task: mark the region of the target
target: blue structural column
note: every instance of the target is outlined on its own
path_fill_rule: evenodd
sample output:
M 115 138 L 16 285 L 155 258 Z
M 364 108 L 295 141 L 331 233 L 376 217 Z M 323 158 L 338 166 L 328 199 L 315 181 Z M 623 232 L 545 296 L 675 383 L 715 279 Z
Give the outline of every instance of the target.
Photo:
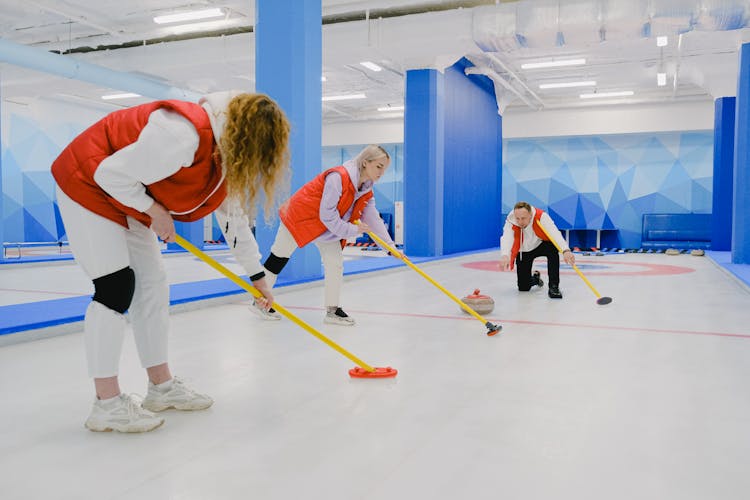
M 4 210 L 4 202 L 3 175 L 3 163 L 2 159 L 3 155 L 2 134 L 2 118 L 3 114 L 2 103 L 3 103 L 1 94 L 0 97 L 0 244 L 5 243 L 4 228 L 5 223 Z M 4 259 L 5 254 L 3 249 L 3 252 L 0 256 L 0 262 Z M 1 74 L 0 79 L 1 81 L 2 75 Z M 0 93 L 1 91 L 1 85 L 0 87 Z
M 744 43 L 740 49 L 739 72 L 736 103 L 736 119 L 735 138 L 733 207 L 732 216 L 733 220 L 731 250 L 732 254 L 732 262 L 738 264 L 750 264 L 750 210 L 746 207 L 750 207 L 750 43 Z
M 292 129 L 290 146 L 292 167 L 291 188 L 293 192 L 321 171 L 321 128 L 322 14 L 321 2 L 290 0 L 256 0 L 255 46 L 256 66 L 256 91 L 267 94 L 279 103 L 289 119 Z M 322 276 L 320 259 L 314 244 L 296 251 L 280 277 L 290 280 L 314 279 Z M 267 257 L 278 226 L 277 213 L 272 226 L 265 225 L 262 212 L 257 219 L 256 235 L 263 255 Z
M 443 254 L 444 136 L 444 75 L 435 69 L 407 70 L 406 79 L 406 89 L 404 131 L 404 250 L 407 255 L 422 256 L 437 256 Z
M 498 245 L 501 227 L 502 135 L 502 119 L 498 113 L 492 82 L 486 77 L 474 75 L 467 77 L 464 69 L 471 63 L 463 59 L 441 73 L 435 70 L 411 70 L 406 73 L 406 109 L 404 139 L 404 221 L 405 251 L 408 255 L 435 256 L 494 247 Z
M 731 251 L 733 191 L 735 115 L 736 97 L 723 97 L 715 100 L 714 129 L 713 182 L 712 229 L 711 249 L 719 251 Z

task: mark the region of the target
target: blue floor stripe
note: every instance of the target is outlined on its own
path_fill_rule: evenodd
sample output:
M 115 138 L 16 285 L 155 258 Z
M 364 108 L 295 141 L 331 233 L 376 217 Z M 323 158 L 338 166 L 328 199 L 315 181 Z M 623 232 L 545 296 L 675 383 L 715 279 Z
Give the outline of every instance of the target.
M 82 321 L 91 296 L 82 296 L 19 304 L 0 306 L 0 335 L 12 334 L 35 329 Z M 170 286 L 170 304 L 174 305 L 244 293 L 236 284 L 225 277 L 216 279 L 176 284 Z M 367 258 L 351 260 L 344 263 L 345 275 L 351 275 L 406 266 L 403 262 L 392 258 L 371 258 Z M 466 252 L 447 256 L 412 258 L 409 260 L 415 264 L 489 251 L 494 249 Z M 309 282 L 314 280 L 286 280 L 280 278 L 276 286 L 281 287 Z

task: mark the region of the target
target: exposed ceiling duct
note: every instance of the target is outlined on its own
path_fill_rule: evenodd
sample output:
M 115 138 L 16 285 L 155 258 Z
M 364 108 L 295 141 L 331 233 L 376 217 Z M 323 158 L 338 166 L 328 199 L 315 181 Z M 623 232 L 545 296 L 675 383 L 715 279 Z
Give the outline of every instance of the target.
M 612 41 L 620 41 L 668 35 L 677 35 L 695 31 L 723 31 L 747 28 L 750 18 L 750 1 L 744 0 L 567 0 L 538 0 L 476 7 L 473 11 L 473 36 L 478 48 L 488 52 L 510 52 L 525 48 L 532 49 L 571 46 L 578 47 Z

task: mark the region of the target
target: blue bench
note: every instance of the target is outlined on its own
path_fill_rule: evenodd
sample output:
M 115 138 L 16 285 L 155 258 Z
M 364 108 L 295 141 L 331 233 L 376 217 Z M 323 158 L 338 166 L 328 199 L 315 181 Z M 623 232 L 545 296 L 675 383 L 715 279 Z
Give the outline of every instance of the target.
M 642 222 L 642 241 L 641 246 L 645 248 L 662 249 L 672 248 L 681 249 L 709 249 L 711 244 L 711 224 L 712 214 L 689 214 L 644 214 Z

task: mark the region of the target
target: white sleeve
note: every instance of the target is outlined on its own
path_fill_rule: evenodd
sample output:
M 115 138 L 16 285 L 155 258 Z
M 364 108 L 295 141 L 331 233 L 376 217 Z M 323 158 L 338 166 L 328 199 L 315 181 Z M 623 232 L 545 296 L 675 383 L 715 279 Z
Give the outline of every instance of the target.
M 547 212 L 544 212 L 541 217 L 539 222 L 541 223 L 546 231 L 554 240 L 561 252 L 569 249 L 568 245 L 563 236 Z
M 238 203 L 227 198 L 214 212 L 215 218 L 234 257 L 251 277 L 263 271 L 263 267 L 260 262 L 261 256 L 257 242 L 251 230 L 252 223 L 245 214 Z
M 511 252 L 515 236 L 514 237 L 513 225 L 506 217 L 506 220 L 503 228 L 503 232 L 500 241 L 501 252 L 501 256 L 506 256 L 510 257 Z
M 135 142 L 117 151 L 102 161 L 94 174 L 94 181 L 111 196 L 121 203 L 142 212 L 146 210 L 153 204 L 153 200 L 146 192 L 145 186 L 171 176 L 181 168 L 191 166 L 199 143 L 197 131 L 191 122 L 178 113 L 162 109 L 152 112 L 148 121 Z
M 374 233 L 386 242 L 390 247 L 395 247 L 395 244 L 391 238 L 376 206 L 374 195 L 368 202 L 363 211 L 361 219 L 366 224 L 372 229 Z

